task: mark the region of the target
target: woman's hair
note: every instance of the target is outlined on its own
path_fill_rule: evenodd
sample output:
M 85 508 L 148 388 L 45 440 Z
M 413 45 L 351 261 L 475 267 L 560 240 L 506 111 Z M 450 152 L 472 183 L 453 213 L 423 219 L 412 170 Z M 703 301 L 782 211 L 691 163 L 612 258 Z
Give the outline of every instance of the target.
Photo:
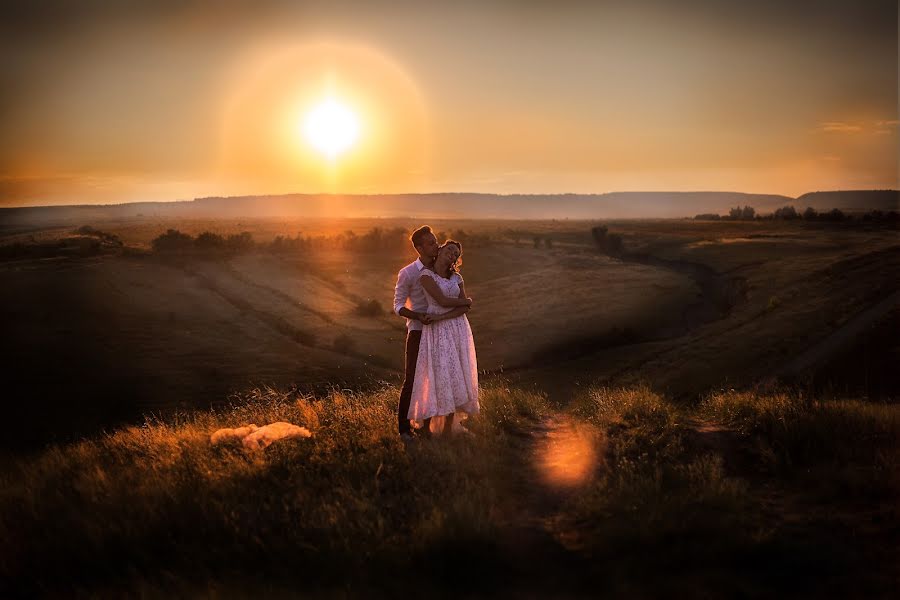
M 460 242 L 453 240 L 447 240 L 440 246 L 439 251 L 448 245 L 454 245 L 458 248 L 459 252 L 459 256 L 455 262 L 449 265 L 449 271 L 452 273 L 459 273 L 459 269 L 462 264 L 462 247 Z

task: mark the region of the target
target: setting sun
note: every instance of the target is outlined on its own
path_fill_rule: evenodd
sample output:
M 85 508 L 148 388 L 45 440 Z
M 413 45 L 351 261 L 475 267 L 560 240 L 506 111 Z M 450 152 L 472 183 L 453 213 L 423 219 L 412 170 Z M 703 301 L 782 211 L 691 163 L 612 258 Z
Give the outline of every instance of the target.
M 316 106 L 308 113 L 304 119 L 302 128 L 304 137 L 308 143 L 328 158 L 333 159 L 350 148 L 358 139 L 360 127 L 358 118 L 352 110 L 338 101 L 329 98 Z

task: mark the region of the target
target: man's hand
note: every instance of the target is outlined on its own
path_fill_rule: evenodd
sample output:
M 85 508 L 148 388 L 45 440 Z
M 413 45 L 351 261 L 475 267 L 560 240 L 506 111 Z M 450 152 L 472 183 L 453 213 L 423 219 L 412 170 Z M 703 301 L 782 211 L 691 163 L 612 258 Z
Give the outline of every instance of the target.
M 418 319 L 422 324 L 427 325 L 431 324 L 432 322 L 432 316 L 426 313 L 418 313 Z

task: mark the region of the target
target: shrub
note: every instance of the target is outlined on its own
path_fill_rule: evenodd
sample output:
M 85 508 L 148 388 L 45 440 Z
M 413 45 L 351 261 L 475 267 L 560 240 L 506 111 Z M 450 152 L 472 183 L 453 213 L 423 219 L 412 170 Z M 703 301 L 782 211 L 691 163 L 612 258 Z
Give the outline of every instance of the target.
M 370 299 L 366 301 L 361 301 L 357 303 L 355 312 L 358 316 L 369 317 L 376 317 L 381 316 L 384 312 L 379 302 L 375 299 Z
M 194 245 L 197 250 L 206 253 L 210 253 L 221 252 L 225 247 L 225 239 L 220 235 L 209 232 L 202 232 L 194 241 Z
M 184 253 L 190 251 L 193 246 L 193 240 L 191 236 L 174 229 L 168 229 L 166 233 L 160 235 L 151 242 L 154 252 L 163 253 Z

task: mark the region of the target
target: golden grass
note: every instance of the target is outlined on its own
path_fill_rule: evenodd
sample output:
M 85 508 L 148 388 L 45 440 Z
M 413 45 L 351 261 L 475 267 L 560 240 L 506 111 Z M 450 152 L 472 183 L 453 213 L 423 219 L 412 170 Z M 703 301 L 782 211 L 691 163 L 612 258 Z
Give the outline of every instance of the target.
M 846 400 L 820 400 L 799 394 L 785 392 L 765 393 L 737 392 L 712 393 L 701 402 L 700 411 L 709 418 L 720 421 L 760 440 L 775 460 L 783 466 L 800 465 L 826 461 L 861 462 L 896 469 L 900 464 L 900 406 L 893 404 L 881 404 L 852 399 Z
M 168 422 L 152 421 L 68 446 L 50 448 L 36 458 L 17 461 L 2 480 L 0 534 L 17 553 L 5 556 L 0 569 L 51 586 L 51 579 L 91 587 L 101 580 L 127 586 L 161 571 L 188 573 L 197 578 L 213 580 L 222 574 L 289 571 L 323 585 L 357 572 L 360 578 L 375 576 L 383 564 L 406 565 L 463 538 L 476 549 L 493 545 L 497 524 L 494 514 L 507 471 L 506 427 L 539 414 L 541 397 L 506 389 L 484 389 L 482 415 L 471 419 L 476 438 L 439 439 L 405 448 L 395 432 L 397 389 L 388 386 L 368 395 L 339 390 L 319 399 L 263 388 L 237 397 L 229 410 L 186 414 Z M 313 438 L 279 442 L 262 452 L 209 444 L 209 435 L 218 428 L 286 421 L 310 428 Z
M 710 394 L 699 407 L 678 406 L 646 385 L 633 388 L 594 387 L 573 400 L 565 419 L 596 442 L 592 475 L 566 485 L 547 485 L 527 457 L 541 444 L 537 426 L 554 413 L 543 394 L 519 390 L 500 381 L 483 388 L 481 413 L 467 424 L 476 437 L 440 438 L 405 446 L 395 433 L 396 388 L 386 386 L 366 394 L 340 389 L 318 398 L 264 387 L 234 396 L 231 407 L 156 420 L 13 461 L 0 480 L 0 535 L 11 552 L 0 553 L 0 574 L 14 595 L 115 593 L 190 595 L 257 589 L 357 595 L 374 590 L 380 595 L 403 593 L 411 584 L 424 594 L 453 588 L 464 593 L 466 577 L 494 577 L 484 593 L 509 589 L 511 552 L 531 565 L 515 590 L 528 589 L 547 574 L 571 577 L 565 590 L 648 594 L 714 589 L 714 594 L 784 592 L 797 582 L 810 585 L 815 569 L 803 565 L 784 582 L 759 582 L 754 565 L 772 569 L 800 553 L 814 562 L 844 560 L 848 542 L 827 518 L 787 527 L 766 513 L 777 490 L 788 487 L 804 465 L 821 465 L 815 476 L 836 483 L 824 496 L 820 487 L 804 489 L 810 504 L 826 501 L 855 519 L 858 504 L 884 501 L 889 490 L 870 477 L 847 478 L 841 469 L 845 462 L 876 465 L 882 475 L 896 466 L 897 411 L 892 407 L 852 401 L 823 402 L 785 393 L 763 394 L 736 392 Z M 753 464 L 737 472 L 726 447 L 696 445 L 697 422 L 720 424 L 733 439 L 769 443 L 787 470 L 768 476 L 764 500 Z M 208 436 L 218 428 L 286 421 L 311 429 L 312 438 L 278 442 L 263 451 L 246 451 L 240 446 L 211 446 Z M 566 521 L 574 524 L 566 539 L 576 539 L 577 556 L 590 558 L 588 570 L 575 570 L 564 558 L 548 559 L 546 545 L 518 547 L 520 531 Z M 519 512 L 546 495 L 560 494 L 551 514 Z M 463 557 L 470 574 L 453 580 L 439 576 Z M 868 565 L 850 565 L 832 571 L 832 577 L 867 574 Z M 863 589 L 879 590 L 883 574 L 875 564 Z M 855 485 L 852 497 L 839 490 Z

